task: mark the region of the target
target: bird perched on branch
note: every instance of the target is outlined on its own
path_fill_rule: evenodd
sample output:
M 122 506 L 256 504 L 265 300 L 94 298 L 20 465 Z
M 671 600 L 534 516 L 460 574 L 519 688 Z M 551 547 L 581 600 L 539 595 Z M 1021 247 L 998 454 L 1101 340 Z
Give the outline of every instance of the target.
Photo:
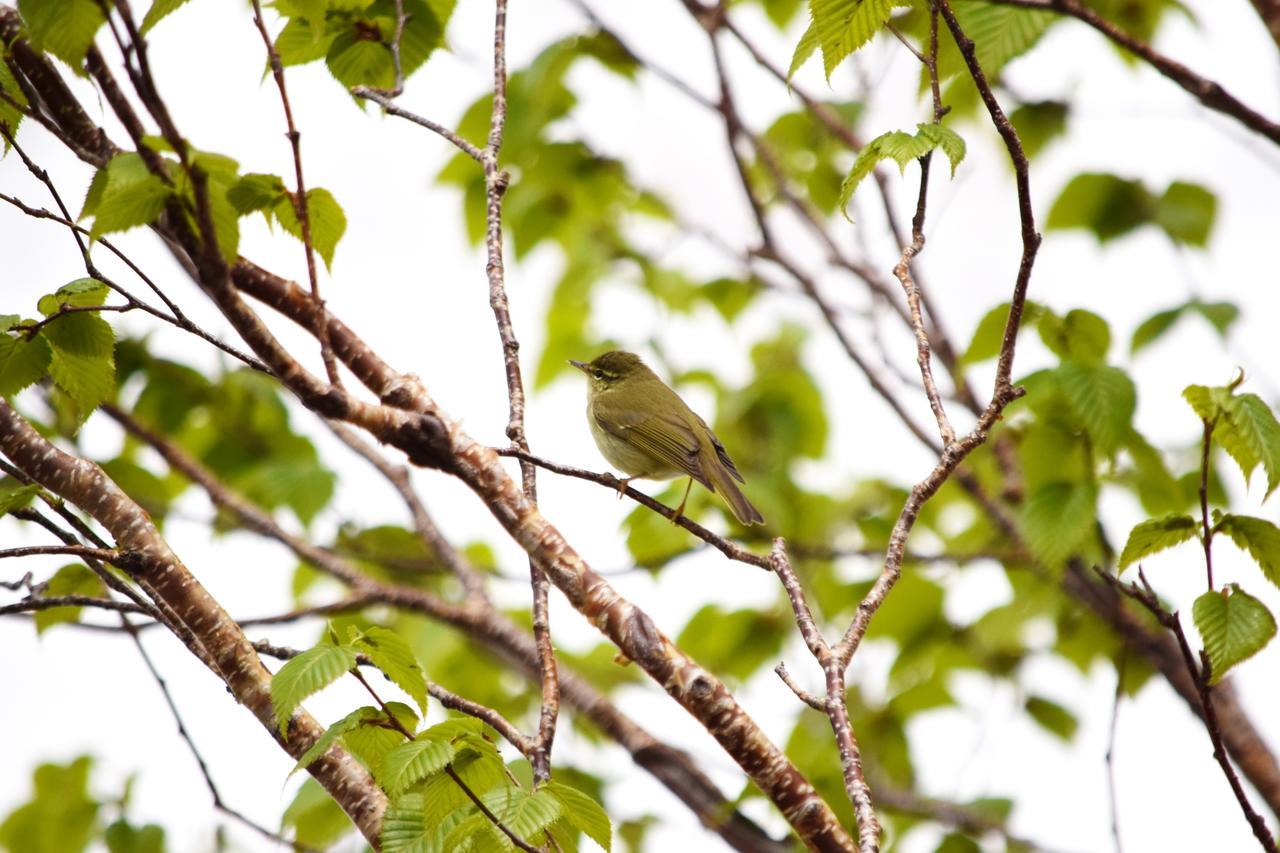
M 675 516 L 682 514 L 694 479 L 722 497 L 739 522 L 745 525 L 764 524 L 764 518 L 736 485 L 745 482 L 720 441 L 703 420 L 634 353 L 610 350 L 590 362 L 568 361 L 588 376 L 588 423 L 595 442 L 608 462 L 628 475 L 622 482 L 622 489 L 634 479 L 664 480 L 686 475 L 691 478 Z

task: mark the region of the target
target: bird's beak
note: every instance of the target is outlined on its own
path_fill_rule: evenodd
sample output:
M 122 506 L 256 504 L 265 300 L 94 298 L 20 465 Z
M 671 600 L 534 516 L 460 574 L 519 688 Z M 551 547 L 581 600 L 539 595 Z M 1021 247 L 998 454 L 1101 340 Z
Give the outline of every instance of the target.
M 568 360 L 568 363 L 574 367 L 584 372 L 588 372 L 589 364 L 585 362 L 574 360 Z

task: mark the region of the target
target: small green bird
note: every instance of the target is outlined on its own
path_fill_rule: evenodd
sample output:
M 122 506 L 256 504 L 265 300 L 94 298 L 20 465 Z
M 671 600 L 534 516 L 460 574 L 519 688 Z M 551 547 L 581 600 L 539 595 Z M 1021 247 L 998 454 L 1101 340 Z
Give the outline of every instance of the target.
M 634 353 L 612 350 L 587 363 L 572 360 L 568 362 L 586 374 L 589 380 L 587 414 L 590 430 L 602 455 L 612 465 L 628 474 L 623 486 L 635 479 L 670 479 L 687 474 L 690 480 L 676 515 L 682 514 L 694 479 L 723 498 L 739 522 L 745 525 L 764 524 L 765 519 L 733 482 L 745 483 L 720 441 L 703 420 Z

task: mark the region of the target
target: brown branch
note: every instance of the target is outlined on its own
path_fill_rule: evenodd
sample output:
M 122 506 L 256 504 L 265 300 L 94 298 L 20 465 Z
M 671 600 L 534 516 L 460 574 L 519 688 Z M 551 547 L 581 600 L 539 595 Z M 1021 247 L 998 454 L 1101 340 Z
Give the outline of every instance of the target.
M 1264 851 L 1276 853 L 1277 845 L 1265 821 L 1253 808 L 1226 751 L 1222 731 L 1213 700 L 1213 686 L 1209 681 L 1210 669 L 1206 655 L 1201 652 L 1201 666 L 1197 663 L 1176 611 L 1171 612 L 1163 606 L 1139 566 L 1139 575 L 1142 587 L 1122 582 L 1100 569 L 1097 574 L 1122 593 L 1142 605 L 1167 629 L 1175 636 L 1187 671 L 1196 686 L 1205 727 L 1213 746 L 1213 754 L 1256 838 Z
M 793 610 L 798 628 L 809 650 L 824 672 L 826 689 L 820 707 L 827 716 L 837 743 L 845 789 L 854 807 L 858 828 L 860 853 L 878 853 L 881 829 L 863 771 L 862 761 L 849 718 L 845 695 L 845 666 L 824 639 L 812 615 L 802 588 L 786 554 L 784 539 L 777 537 L 770 554 L 770 564 L 785 589 Z M 800 690 L 787 676 L 785 668 L 780 664 L 777 672 L 802 701 L 813 706 L 817 698 Z
M 1078 0 L 991 0 L 998 4 L 1055 12 L 1076 18 L 1094 29 L 1113 42 L 1149 64 L 1158 72 L 1185 90 L 1205 107 L 1235 119 L 1245 126 L 1275 143 L 1280 144 L 1280 124 L 1260 114 L 1233 96 L 1218 83 L 1200 75 L 1181 63 L 1157 51 L 1146 43 L 1126 32 Z M 1269 26 L 1280 19 L 1280 12 L 1268 21 Z
M 146 613 L 143 608 L 132 602 L 122 602 L 96 596 L 80 595 L 65 595 L 53 597 L 32 596 L 12 604 L 0 606 L 0 616 L 21 613 L 35 612 L 64 607 L 92 607 L 124 613 Z
M 240 703 L 244 705 L 292 756 L 300 756 L 324 731 L 306 712 L 296 712 L 285 735 L 280 733 L 270 699 L 270 676 L 237 626 L 174 554 L 145 513 L 98 466 L 62 452 L 45 439 L 6 403 L 0 400 L 0 449 L 24 472 L 48 490 L 85 509 L 116 538 L 118 550 L 137 556 L 128 563 L 132 574 L 196 636 L 208 654 L 215 673 L 222 678 Z M 365 769 L 343 750 L 333 750 L 312 766 L 310 772 L 340 804 L 370 843 L 377 843 L 385 798 Z
M 1119 815 L 1115 765 L 1114 759 L 1120 708 L 1124 694 L 1124 687 L 1128 656 L 1126 647 L 1122 646 L 1116 666 L 1116 685 L 1114 690 L 1105 759 L 1108 787 L 1108 795 L 1112 835 L 1115 853 L 1123 853 L 1119 825 Z
M 79 545 L 63 545 L 61 546 L 32 546 L 4 549 L 0 549 L 0 559 L 15 558 L 37 555 L 67 555 L 92 558 L 106 563 L 110 563 L 120 556 L 115 550 L 95 548 Z
M 286 136 L 290 144 L 295 176 L 296 191 L 293 195 L 293 202 L 302 237 L 311 296 L 315 306 L 315 324 L 314 333 L 320 345 L 322 359 L 330 382 L 336 386 L 341 386 L 341 379 L 328 338 L 327 325 L 323 320 L 324 306 L 318 281 L 308 199 L 304 177 L 300 144 L 301 135 L 296 126 L 287 89 L 283 64 L 263 18 L 260 0 L 252 0 L 254 22 L 266 49 L 270 68 L 279 93 L 287 128 Z M 395 53 L 397 71 L 399 67 L 398 42 Z
M 392 99 L 385 94 L 366 86 L 356 86 L 350 90 L 354 96 L 378 103 L 386 113 L 402 118 L 430 130 L 450 142 L 464 153 L 479 163 L 483 163 L 483 153 L 479 148 L 452 130 L 438 123 L 409 111 L 395 104 Z

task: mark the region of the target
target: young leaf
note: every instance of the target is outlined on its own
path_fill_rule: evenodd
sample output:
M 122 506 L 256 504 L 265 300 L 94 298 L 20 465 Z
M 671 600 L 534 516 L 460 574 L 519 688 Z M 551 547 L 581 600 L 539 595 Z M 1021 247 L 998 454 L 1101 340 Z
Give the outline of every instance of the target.
M 307 192 L 310 229 L 313 247 L 323 258 L 327 268 L 331 268 L 336 245 L 344 234 L 347 222 L 344 212 L 330 192 L 320 187 Z M 285 231 L 299 240 L 303 239 L 302 231 L 291 196 L 285 195 L 278 200 L 273 211 Z
M 1153 554 L 1179 544 L 1192 538 L 1196 534 L 1197 522 L 1191 516 L 1175 514 L 1145 521 L 1135 526 L 1130 533 L 1119 560 L 1118 567 L 1121 571 L 1135 562 Z
M 509 838 L 491 822 L 487 816 L 477 812 L 472 814 L 457 824 L 444 838 L 441 849 L 456 853 L 514 853 L 516 848 Z
M 0 516 L 16 509 L 20 509 L 28 505 L 41 488 L 36 484 L 24 484 L 9 478 L 0 479 Z
M 796 45 L 787 75 L 788 84 L 796 73 L 812 55 L 819 46 L 818 32 L 815 24 L 812 20 Z
M 1197 598 L 1193 606 L 1194 620 L 1203 640 L 1210 662 L 1210 683 L 1218 683 L 1233 666 L 1251 657 L 1267 645 L 1276 632 L 1276 623 L 1268 608 L 1260 601 L 1244 592 L 1235 584 L 1229 584 L 1220 591 L 1209 591 Z
M 1046 222 L 1046 230 L 1081 228 L 1091 231 L 1101 244 L 1119 237 L 1151 221 L 1155 201 L 1140 181 L 1122 179 L 1114 175 L 1091 173 L 1074 176 L 1051 206 Z
M 52 354 L 46 338 L 41 334 L 29 339 L 24 335 L 15 336 L 0 331 L 0 396 L 9 397 L 40 380 L 48 370 Z
M 42 336 L 47 338 L 52 350 L 49 365 L 49 373 L 56 385 L 69 395 L 85 416 L 111 394 L 115 386 L 114 333 L 109 324 L 95 313 L 78 312 L 60 316 L 43 329 Z
M 1280 483 L 1280 423 L 1265 402 L 1255 394 L 1247 393 L 1231 397 L 1224 406 L 1225 422 L 1218 423 L 1222 433 L 1215 432 L 1221 443 L 1241 466 L 1247 480 L 1258 460 L 1262 463 L 1267 475 L 1268 484 L 1266 496 L 1270 495 Z M 1255 461 L 1245 470 L 1247 460 Z
M 276 175 L 255 173 L 251 173 L 240 177 L 227 193 L 228 200 L 242 216 L 261 210 L 270 222 L 271 211 L 280 200 L 287 197 L 287 191 L 282 179 Z
M 936 147 L 942 150 L 949 160 L 951 176 L 954 177 L 957 167 L 964 158 L 966 153 L 966 145 L 963 139 L 951 129 L 941 124 L 927 124 L 923 123 L 918 125 L 918 134 L 931 142 Z
M 440 772 L 456 755 L 458 748 L 450 739 L 428 731 L 420 734 L 412 741 L 405 742 L 394 748 L 383 757 L 378 778 L 389 794 L 394 796 L 406 790 L 421 780 Z
M 1216 198 L 1213 193 L 1201 185 L 1176 181 L 1171 183 L 1156 204 L 1155 221 L 1175 243 L 1183 243 L 1203 247 L 1207 244 L 1216 214 Z
M 559 801 L 564 816 L 571 826 L 585 834 L 607 852 L 611 850 L 612 833 L 610 820 L 606 812 L 594 799 L 577 789 L 551 780 L 541 788 Z
M 825 74 L 828 80 L 837 66 L 852 53 L 870 41 L 888 20 L 894 7 L 894 0 L 810 0 L 810 11 L 818 42 L 822 50 Z
M 1176 308 L 1158 312 L 1152 315 L 1140 324 L 1133 334 L 1130 346 L 1130 355 L 1134 354 L 1155 341 L 1173 326 L 1185 310 L 1186 306 Z
M 300 758 L 288 775 L 291 776 L 298 771 L 305 768 L 322 756 L 335 741 L 344 734 L 353 730 L 367 721 L 385 718 L 383 713 L 380 709 L 365 705 L 331 725 Z
M 64 306 L 81 307 L 100 306 L 104 304 L 110 291 L 105 283 L 93 278 L 80 278 L 61 287 L 54 293 L 41 297 L 37 305 L 38 310 L 46 317 L 55 314 Z
M 893 159 L 899 166 L 901 171 L 912 161 L 920 158 L 935 148 L 941 148 L 951 161 L 952 175 L 965 153 L 965 145 L 962 139 L 952 131 L 940 125 L 919 124 L 915 135 L 900 131 L 890 131 L 871 140 L 859 153 L 849 173 L 842 183 L 838 200 L 840 209 L 844 212 L 856 188 L 878 163 L 886 159 Z M 868 4 L 874 0 L 863 0 Z
M 94 215 L 91 236 L 95 239 L 103 235 L 126 230 L 153 222 L 163 211 L 173 189 L 159 177 L 149 172 L 141 157 L 135 153 L 125 153 L 113 157 L 106 167 L 104 183 L 96 176 L 90 187 L 81 216 Z
M 381 626 L 372 626 L 360 634 L 353 644 L 367 655 L 374 664 L 414 700 L 425 720 L 427 710 L 427 690 L 426 679 L 421 666 L 408 644 L 394 632 Z
M 271 692 L 277 722 L 283 735 L 286 731 L 293 712 L 304 699 L 332 683 L 356 665 L 357 652 L 349 646 L 322 644 L 303 652 L 285 663 L 272 679 Z
M 1271 582 L 1280 587 L 1280 528 L 1268 520 L 1256 517 L 1227 514 L 1220 518 L 1215 527 L 1215 531 L 1225 534 L 1240 548 L 1248 553 L 1260 567 Z

